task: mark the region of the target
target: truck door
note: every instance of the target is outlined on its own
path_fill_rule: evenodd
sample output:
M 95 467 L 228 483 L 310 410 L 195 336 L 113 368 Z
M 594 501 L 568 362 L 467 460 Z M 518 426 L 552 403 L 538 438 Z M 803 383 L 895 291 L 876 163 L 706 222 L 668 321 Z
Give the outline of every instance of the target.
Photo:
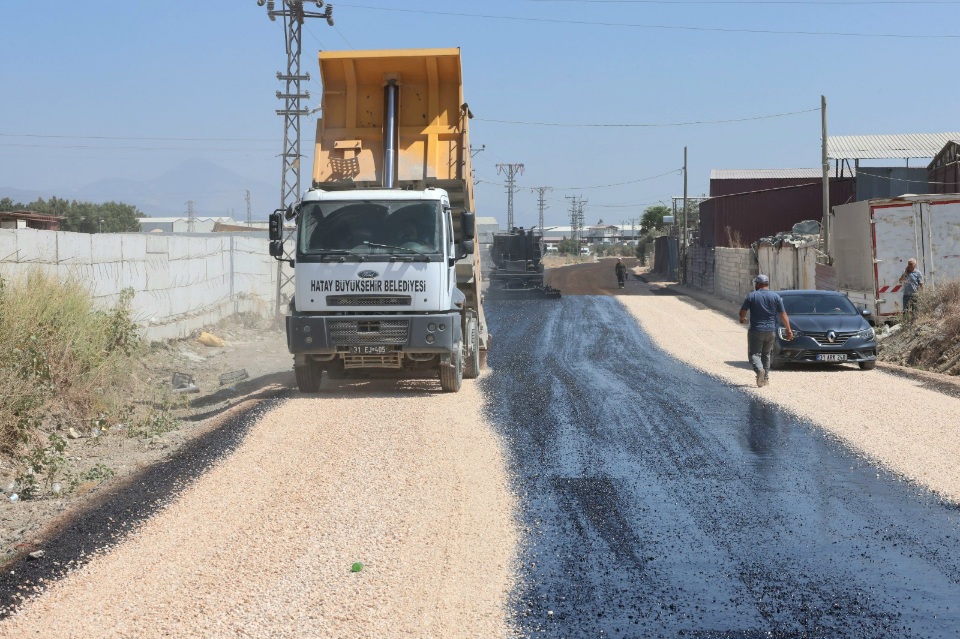
M 918 265 L 928 284 L 936 285 L 937 283 L 952 279 L 960 278 L 960 200 L 953 201 L 921 202 L 921 214 L 923 222 L 924 256 L 923 263 Z
M 873 224 L 875 268 L 878 305 L 877 316 L 900 314 L 902 303 L 902 286 L 898 281 L 906 266 L 906 261 L 912 257 L 918 258 L 918 268 L 922 258 L 921 222 L 918 205 L 907 202 L 873 207 L 871 211 Z

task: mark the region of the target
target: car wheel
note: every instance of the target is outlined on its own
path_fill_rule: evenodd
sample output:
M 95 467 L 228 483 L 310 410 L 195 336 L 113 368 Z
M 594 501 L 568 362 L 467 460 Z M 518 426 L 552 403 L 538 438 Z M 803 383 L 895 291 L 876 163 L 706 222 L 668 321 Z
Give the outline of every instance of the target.
M 861 370 L 871 370 L 875 369 L 876 365 L 876 361 L 874 360 L 859 362 L 859 366 Z

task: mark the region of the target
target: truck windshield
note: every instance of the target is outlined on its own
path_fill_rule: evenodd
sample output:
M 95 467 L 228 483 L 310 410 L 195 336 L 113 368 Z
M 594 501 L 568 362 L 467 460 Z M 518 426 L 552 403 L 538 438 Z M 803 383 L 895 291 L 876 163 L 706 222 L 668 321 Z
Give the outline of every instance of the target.
M 301 254 L 316 255 L 327 253 L 363 255 L 438 254 L 441 247 L 441 207 L 438 201 L 389 201 L 367 200 L 343 202 L 304 202 L 300 208 L 299 247 Z

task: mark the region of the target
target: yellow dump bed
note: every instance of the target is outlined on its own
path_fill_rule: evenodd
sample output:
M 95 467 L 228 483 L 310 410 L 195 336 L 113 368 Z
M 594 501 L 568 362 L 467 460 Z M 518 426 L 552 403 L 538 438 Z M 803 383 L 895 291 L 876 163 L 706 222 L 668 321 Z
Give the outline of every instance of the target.
M 454 210 L 473 210 L 472 185 L 468 133 L 468 113 L 463 97 L 460 51 L 456 48 L 370 51 L 319 52 L 319 61 L 323 88 L 322 117 L 317 126 L 313 185 L 326 190 L 379 187 L 384 183 L 384 108 L 383 87 L 394 79 L 400 87 L 397 187 L 420 189 L 432 186 L 447 189 Z

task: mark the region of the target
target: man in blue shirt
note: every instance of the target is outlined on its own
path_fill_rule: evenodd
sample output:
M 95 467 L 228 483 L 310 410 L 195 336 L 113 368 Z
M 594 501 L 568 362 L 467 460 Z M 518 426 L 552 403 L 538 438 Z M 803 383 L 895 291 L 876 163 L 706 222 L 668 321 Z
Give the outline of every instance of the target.
M 793 339 L 793 333 L 781 297 L 776 293 L 769 290 L 769 277 L 760 273 L 754 280 L 755 290 L 747 295 L 739 312 L 739 320 L 741 324 L 747 323 L 747 314 L 749 310 L 748 351 L 750 362 L 756 374 L 757 387 L 762 387 L 769 384 L 769 373 L 775 341 L 776 319 L 778 315 L 785 329 L 786 337 L 788 341 Z

